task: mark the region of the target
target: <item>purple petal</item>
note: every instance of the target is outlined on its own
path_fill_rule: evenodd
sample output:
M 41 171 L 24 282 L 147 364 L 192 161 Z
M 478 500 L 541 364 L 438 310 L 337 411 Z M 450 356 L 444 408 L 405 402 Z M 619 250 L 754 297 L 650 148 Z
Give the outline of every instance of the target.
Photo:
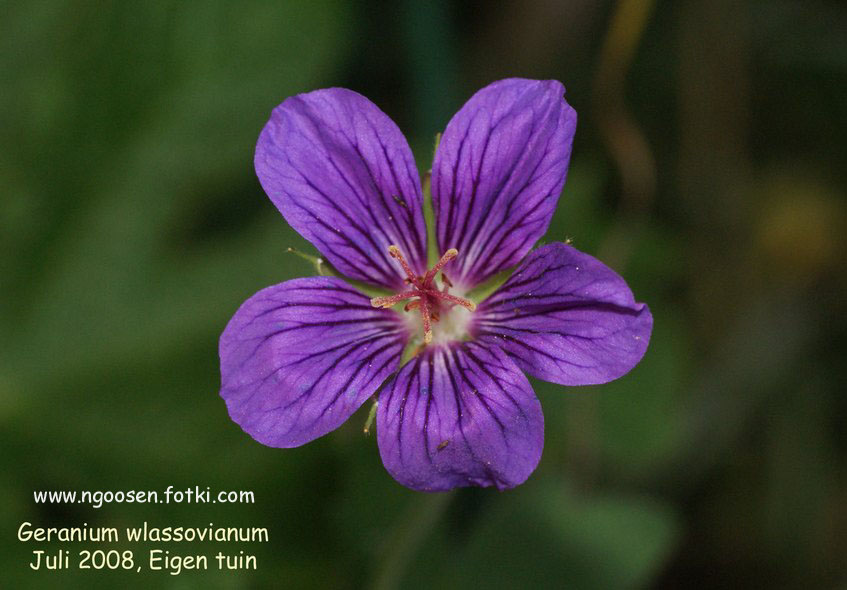
M 331 88 L 291 97 L 275 108 L 258 141 L 255 156 L 255 168 L 263 188 L 291 226 L 312 243 L 345 276 L 394 289 L 401 287 L 404 276 L 388 254 L 388 247 L 393 244 L 398 246 L 416 273 L 426 271 L 426 233 L 422 210 L 420 181 L 412 153 L 403 135 L 391 119 L 365 97 L 347 89 Z
M 466 343 L 452 347 L 429 347 L 403 367 L 397 376 L 380 395 L 377 416 L 378 443 L 384 465 L 396 480 L 411 488 L 424 491 L 441 491 L 463 486 L 496 486 L 501 489 L 514 487 L 527 479 L 539 461 L 543 445 L 543 417 L 540 405 L 527 379 L 510 358 L 498 348 Z
M 566 385 L 582 385 L 604 383 L 624 375 L 638 363 L 646 351 L 652 330 L 652 315 L 645 304 L 635 302 L 629 287 L 621 277 L 596 259 L 563 243 L 553 243 L 533 251 L 503 286 L 482 303 L 475 314 L 473 331 L 480 342 L 500 346 L 514 357 L 521 368 L 537 378 Z
M 519 262 L 547 229 L 566 178 L 576 124 L 576 112 L 563 100 L 564 89 L 560 82 L 508 79 L 496 82 L 477 92 L 450 121 L 441 140 L 433 163 L 432 178 L 433 203 L 436 216 L 436 234 L 440 251 L 456 248 L 459 254 L 450 273 L 451 281 L 470 287 Z
M 291 280 L 259 291 L 244 303 L 229 322 L 220 339 L 222 384 L 221 392 L 233 420 L 260 443 L 275 447 L 292 447 L 301 445 L 338 427 L 368 398 L 397 367 L 406 339 L 404 324 L 396 312 L 372 308 L 367 297 L 337 278 L 316 277 Z

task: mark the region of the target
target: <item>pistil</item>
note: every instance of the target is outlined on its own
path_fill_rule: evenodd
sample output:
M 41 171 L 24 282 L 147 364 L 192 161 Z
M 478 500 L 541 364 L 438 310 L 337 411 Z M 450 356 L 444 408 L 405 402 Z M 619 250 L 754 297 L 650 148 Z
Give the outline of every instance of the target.
M 400 264 L 407 276 L 407 280 L 412 284 L 418 287 L 422 286 L 421 281 L 416 277 L 399 249 L 396 245 L 391 245 L 388 249 L 390 254 L 394 259 L 398 260 Z
M 391 245 L 389 249 L 389 254 L 398 261 L 407 276 L 406 280 L 414 289 L 403 291 L 392 296 L 371 298 L 371 303 L 373 307 L 389 308 L 400 302 L 410 299 L 414 299 L 405 306 L 405 311 L 420 311 L 424 332 L 424 343 L 429 344 L 432 340 L 432 322 L 437 322 L 440 316 L 440 306 L 445 305 L 451 307 L 459 305 L 471 311 L 476 310 L 476 305 L 472 301 L 453 295 L 448 292 L 452 285 L 442 271 L 442 287 L 440 291 L 434 282 L 436 275 L 443 270 L 443 267 L 458 255 L 458 251 L 452 248 L 448 250 L 434 266 L 422 277 L 416 276 L 397 246 Z

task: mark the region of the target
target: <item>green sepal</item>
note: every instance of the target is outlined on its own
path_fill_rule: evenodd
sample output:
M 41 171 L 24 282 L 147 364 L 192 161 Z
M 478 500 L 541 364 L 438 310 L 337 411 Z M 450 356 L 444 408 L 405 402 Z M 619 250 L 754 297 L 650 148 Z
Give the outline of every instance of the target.
M 363 428 L 363 432 L 366 436 L 370 434 L 370 430 L 375 418 L 378 405 L 378 401 L 375 399 L 372 400 L 372 405 L 369 411 L 365 424 Z
M 321 268 L 325 263 L 321 258 L 306 253 L 296 249 L 292 247 L 288 247 L 286 251 L 295 255 L 311 263 L 315 267 L 315 271 L 320 275 L 322 275 Z
M 332 265 L 322 258 L 302 252 L 294 248 L 289 247 L 287 251 L 311 263 L 316 274 L 320 276 L 339 277 L 365 294 L 371 297 L 392 295 L 391 291 L 360 281 L 345 276 L 341 273 Z

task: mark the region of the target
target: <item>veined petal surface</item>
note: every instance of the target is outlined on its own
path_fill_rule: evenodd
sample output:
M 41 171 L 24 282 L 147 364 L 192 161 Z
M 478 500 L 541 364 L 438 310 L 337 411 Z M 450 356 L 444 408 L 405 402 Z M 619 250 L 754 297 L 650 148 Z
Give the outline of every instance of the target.
M 404 275 L 388 253 L 389 245 L 397 245 L 409 261 L 412 269 L 421 274 L 426 270 L 426 232 L 423 215 L 420 178 L 408 143 L 393 121 L 367 98 L 347 89 L 329 88 L 291 97 L 275 108 L 258 141 L 254 161 L 257 174 L 265 191 L 291 226 L 315 246 L 344 276 L 392 289 L 402 288 Z
M 446 346 L 429 346 L 404 366 L 380 395 L 377 417 L 378 441 L 383 464 L 396 480 L 410 488 L 425 491 L 440 491 L 462 486 L 495 486 L 501 489 L 511 488 L 525 481 L 539 462 L 543 445 L 543 417 L 540 405 L 527 379 L 511 359 L 500 349 L 467 342 Z
M 432 170 L 432 192 L 436 221 L 436 236 L 441 253 L 455 247 L 460 254 L 450 275 L 452 282 L 471 287 L 518 262 L 547 230 L 565 181 L 576 124 L 576 112 L 564 101 L 564 88 L 559 82 L 518 79 L 506 79 L 494 83 L 477 92 L 449 122 L 437 149 Z
M 480 305 L 474 316 L 472 331 L 481 343 L 499 346 L 514 357 L 519 366 L 534 377 L 565 385 L 582 385 L 604 383 L 622 376 L 638 363 L 647 349 L 652 329 L 652 316 L 646 304 L 636 302 L 626 282 L 615 272 L 593 257 L 562 243 L 553 243 L 533 251 L 509 279 L 493 294 Z
M 260 443 L 275 447 L 295 447 L 314 439 L 338 427 L 369 398 L 397 367 L 407 337 L 404 325 L 395 311 L 372 308 L 367 297 L 340 279 L 327 277 L 316 277 L 291 280 L 259 291 L 242 305 L 228 324 L 220 339 L 222 384 L 221 392 L 233 420 Z

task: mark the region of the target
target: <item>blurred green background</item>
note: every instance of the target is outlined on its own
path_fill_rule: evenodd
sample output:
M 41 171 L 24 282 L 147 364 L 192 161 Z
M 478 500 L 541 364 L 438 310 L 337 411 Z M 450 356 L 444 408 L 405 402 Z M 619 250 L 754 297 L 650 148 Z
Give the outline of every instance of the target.
M 847 217 L 847 9 L 840 0 L 624 2 L 495 0 L 490 3 L 310 0 L 299 2 L 0 2 L 0 510 L 0 587 L 326 588 L 847 588 L 847 335 L 844 258 Z M 405 130 L 423 170 L 428 168 L 433 137 L 472 93 L 492 80 L 513 76 L 561 79 L 580 117 L 569 178 L 547 240 L 567 239 L 617 269 L 656 316 L 652 343 L 642 363 L 627 376 L 603 387 L 567 388 L 534 382 L 546 416 L 546 445 L 540 466 L 526 484 L 508 493 L 468 488 L 444 495 L 416 494 L 396 484 L 382 468 L 374 436 L 363 437 L 361 411 L 338 431 L 297 450 L 261 447 L 230 421 L 218 392 L 217 338 L 237 306 L 259 288 L 310 272 L 307 263 L 286 253 L 286 247 L 312 248 L 291 230 L 264 195 L 252 170 L 253 145 L 272 108 L 289 95 L 328 86 L 351 87 L 372 99 Z M 32 545 L 17 542 L 16 529 L 25 519 L 41 526 L 217 525 L 269 527 L 270 543 L 235 547 L 258 556 L 258 571 L 142 574 L 28 571 Z M 169 486 L 255 491 L 253 505 L 35 505 L 32 490 L 161 490 Z

